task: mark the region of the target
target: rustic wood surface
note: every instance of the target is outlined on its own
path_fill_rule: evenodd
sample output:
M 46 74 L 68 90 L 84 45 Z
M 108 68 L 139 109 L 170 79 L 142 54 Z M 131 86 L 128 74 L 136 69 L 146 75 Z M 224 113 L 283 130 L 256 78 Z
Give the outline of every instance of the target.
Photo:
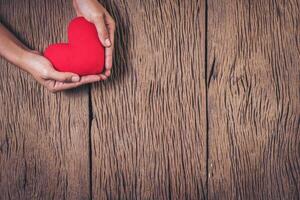
M 233 0 L 229 2 L 224 0 L 208 1 L 208 32 L 207 36 L 208 46 L 208 74 L 207 79 L 208 85 L 209 153 L 208 164 L 209 170 L 208 199 L 299 199 L 300 183 L 300 144 L 299 119 L 300 113 L 299 96 L 300 60 L 300 2 L 296 0 L 263 0 L 247 1 Z
M 199 199 L 205 197 L 206 187 L 206 162 L 205 73 L 204 62 L 205 48 L 205 6 L 204 1 L 143 1 L 138 3 L 134 0 L 125 1 L 115 0 L 108 0 L 103 2 L 115 17 L 119 28 L 116 51 L 117 57 L 112 79 L 104 84 L 97 84 L 92 87 L 92 108 L 93 112 L 92 127 L 92 170 L 93 198 L 98 199 L 185 199 Z
M 89 189 L 89 137 L 88 132 L 89 128 L 88 89 L 84 88 L 55 95 L 51 94 L 45 90 L 29 76 L 12 65 L 1 59 L 0 88 L 0 118 L 0 199 L 6 200 L 11 199 L 88 199 L 90 194 Z M 1 20 L 7 24 L 30 46 L 36 49 L 42 50 L 50 43 L 66 40 L 67 36 L 65 26 L 74 14 L 71 5 L 71 1 L 23 0 L 0 0 L 0 6 Z
M 53 95 L 46 91 L 28 75 L 2 59 L 0 63 L 0 199 L 194 199 L 299 199 L 300 183 L 300 137 L 299 133 L 300 107 L 300 4 L 298 0 L 255 0 L 251 1 L 237 0 L 195 0 L 175 1 L 167 0 L 147 1 L 125 0 L 101 0 L 117 21 L 117 31 L 115 59 L 112 77 L 107 81 Z M 75 15 L 70 0 L 0 0 L 0 20 L 18 35 L 21 40 L 31 47 L 42 51 L 48 44 L 67 40 L 66 26 Z

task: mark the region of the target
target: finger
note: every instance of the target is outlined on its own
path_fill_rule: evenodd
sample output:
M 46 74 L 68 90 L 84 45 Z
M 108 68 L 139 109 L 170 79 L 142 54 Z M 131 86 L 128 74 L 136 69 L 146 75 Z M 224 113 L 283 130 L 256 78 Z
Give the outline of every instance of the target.
M 42 55 L 41 54 L 39 51 L 35 50 L 29 50 L 33 53 L 38 55 Z
M 100 76 L 96 75 L 90 75 L 86 76 L 82 76 L 80 81 L 76 83 L 72 83 L 58 82 L 55 84 L 54 89 L 56 91 L 61 91 L 74 88 L 78 87 L 82 85 L 91 83 L 95 82 L 100 81 Z
M 105 22 L 105 18 L 104 14 L 102 15 L 100 15 L 96 17 L 93 21 L 93 23 L 94 23 L 98 33 L 99 37 L 99 38 L 101 42 L 104 47 L 110 47 L 111 45 L 111 41 L 109 35 L 109 33 L 106 26 Z
M 115 42 L 112 42 L 112 45 L 110 47 L 106 48 L 105 49 L 105 66 L 106 70 L 110 70 L 112 68 L 113 60 L 114 43 Z M 113 38 L 110 40 L 114 41 L 114 34 L 112 34 L 111 38 Z
M 114 43 L 115 33 L 115 27 L 116 29 L 115 23 L 111 16 L 108 15 L 107 18 L 108 27 L 110 36 L 110 38 L 112 45 L 109 47 L 105 49 L 105 68 L 107 69 L 106 75 L 109 76 L 107 74 L 111 72 L 107 72 L 112 68 L 113 60 Z
M 110 70 L 106 70 L 104 74 L 107 78 L 108 77 L 111 75 L 111 71 Z
M 107 78 L 107 76 L 103 74 L 98 75 L 100 76 L 101 80 L 106 80 Z
M 74 0 L 73 1 L 73 6 L 75 10 L 77 16 L 82 16 L 81 11 L 80 13 L 79 8 L 76 1 Z
M 101 79 L 100 75 L 89 75 L 81 77 L 81 80 L 79 84 L 84 84 L 96 82 L 101 80 Z
M 105 66 L 106 70 L 110 70 L 112 68 L 113 60 L 113 46 L 110 47 L 105 49 Z
M 55 70 L 54 70 L 50 72 L 48 78 L 49 76 L 49 79 L 55 80 L 61 82 L 76 82 L 80 81 L 80 77 L 76 74 L 69 72 L 59 72 Z

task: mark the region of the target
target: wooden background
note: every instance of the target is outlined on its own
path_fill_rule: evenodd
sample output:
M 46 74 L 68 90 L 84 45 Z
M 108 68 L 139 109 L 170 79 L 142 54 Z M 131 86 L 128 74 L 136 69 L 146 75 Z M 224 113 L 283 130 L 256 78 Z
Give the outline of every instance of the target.
M 114 17 L 117 23 L 116 53 L 112 78 L 107 81 L 56 94 L 49 93 L 28 75 L 4 60 L 0 59 L 0 199 L 194 199 L 300 199 L 300 193 L 300 2 L 296 0 L 205 0 L 187 0 L 181 1 L 165 0 L 149 1 L 127 0 L 104 0 L 101 1 Z M 67 40 L 66 27 L 75 14 L 70 0 L 0 0 L 0 20 L 30 47 L 42 51 L 48 44 Z

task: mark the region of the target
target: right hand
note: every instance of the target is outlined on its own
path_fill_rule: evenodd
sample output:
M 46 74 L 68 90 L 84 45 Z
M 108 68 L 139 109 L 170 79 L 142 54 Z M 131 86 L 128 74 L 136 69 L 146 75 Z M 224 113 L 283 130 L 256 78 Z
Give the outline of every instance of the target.
M 56 92 L 65 90 L 77 87 L 81 85 L 99 81 L 102 79 L 100 75 L 89 75 L 80 77 L 79 75 L 69 72 L 60 72 L 55 70 L 49 60 L 42 56 L 39 52 L 35 51 L 27 51 L 22 58 L 22 68 L 29 72 L 33 76 L 37 82 L 46 87 L 49 91 L 54 93 Z
M 105 48 L 105 71 L 101 74 L 104 80 L 108 77 L 110 76 L 113 62 L 114 40 L 114 36 L 116 28 L 116 25 L 114 20 L 112 17 L 104 7 L 96 0 L 73 0 L 73 3 L 77 16 L 83 16 L 85 19 L 94 24 L 97 30 L 99 37 L 99 39 Z

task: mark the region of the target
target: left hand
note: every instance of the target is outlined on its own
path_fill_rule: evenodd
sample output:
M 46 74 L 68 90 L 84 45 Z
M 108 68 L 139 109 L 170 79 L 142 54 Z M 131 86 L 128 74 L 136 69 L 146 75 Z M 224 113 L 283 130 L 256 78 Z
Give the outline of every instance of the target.
M 54 93 L 65 90 L 78 87 L 85 84 L 96 82 L 101 80 L 100 75 L 89 75 L 80 77 L 76 74 L 69 72 L 60 72 L 55 70 L 50 62 L 37 51 L 26 51 L 21 55 L 19 56 L 20 58 L 19 66 L 24 70 L 30 73 L 35 79 L 39 83 L 49 90 L 49 91 Z
M 83 17 L 88 21 L 94 24 L 97 30 L 99 37 L 100 40 L 102 44 L 105 48 L 105 72 L 101 75 L 101 79 L 106 79 L 110 76 L 111 72 L 112 64 L 113 60 L 114 40 L 114 36 L 116 27 L 114 19 L 113 19 L 105 8 L 96 0 L 73 0 L 73 4 L 77 14 L 77 16 L 81 16 Z

